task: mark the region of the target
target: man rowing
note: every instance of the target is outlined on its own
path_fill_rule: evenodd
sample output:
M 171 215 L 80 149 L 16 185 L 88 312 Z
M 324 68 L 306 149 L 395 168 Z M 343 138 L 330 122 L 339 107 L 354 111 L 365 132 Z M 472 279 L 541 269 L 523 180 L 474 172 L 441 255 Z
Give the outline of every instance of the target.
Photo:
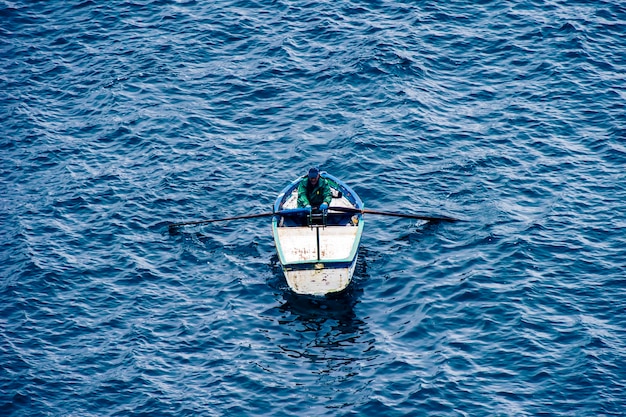
M 323 211 L 327 210 L 332 198 L 331 189 L 326 179 L 321 177 L 320 174 L 319 168 L 313 166 L 309 171 L 307 176 L 303 177 L 298 186 L 298 199 L 297 201 L 298 207 L 313 209 Z

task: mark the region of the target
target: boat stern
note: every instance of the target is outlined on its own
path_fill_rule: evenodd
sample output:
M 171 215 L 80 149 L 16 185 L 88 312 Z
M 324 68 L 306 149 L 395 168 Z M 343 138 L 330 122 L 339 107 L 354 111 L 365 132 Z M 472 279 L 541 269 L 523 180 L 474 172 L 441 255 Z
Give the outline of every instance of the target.
M 353 262 L 348 264 L 342 263 L 325 263 L 321 262 L 305 264 L 289 265 L 282 266 L 288 284 L 292 291 L 298 294 L 305 295 L 321 296 L 333 293 L 337 293 L 346 289 L 350 283 L 356 264 L 356 257 Z

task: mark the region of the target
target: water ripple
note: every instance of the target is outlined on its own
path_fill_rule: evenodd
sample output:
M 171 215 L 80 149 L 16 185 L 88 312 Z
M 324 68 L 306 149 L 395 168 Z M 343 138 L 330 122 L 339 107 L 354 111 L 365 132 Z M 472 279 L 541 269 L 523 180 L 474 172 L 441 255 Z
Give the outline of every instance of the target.
M 0 248 L 0 411 L 8 416 L 57 415 L 388 415 L 621 415 L 625 406 L 624 286 L 626 247 L 624 112 L 624 7 L 616 2 L 395 3 L 212 1 L 0 2 L 0 120 L 4 129 L 0 155 Z M 266 219 L 220 223 L 168 233 L 168 223 L 270 211 L 276 193 L 313 163 L 348 181 L 371 209 L 456 216 L 464 222 L 433 224 L 368 214 L 354 282 L 345 295 L 326 299 L 306 299 L 290 294 L 278 265 Z

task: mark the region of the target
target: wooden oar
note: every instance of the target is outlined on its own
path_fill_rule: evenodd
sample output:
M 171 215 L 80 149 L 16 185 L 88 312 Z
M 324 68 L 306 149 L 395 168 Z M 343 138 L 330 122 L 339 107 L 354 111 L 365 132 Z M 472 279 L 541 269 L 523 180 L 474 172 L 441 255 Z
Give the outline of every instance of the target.
M 200 225 L 207 224 L 215 222 L 236 220 L 256 218 L 273 216 L 274 215 L 284 215 L 304 213 L 310 210 L 306 208 L 297 208 L 295 209 L 287 209 L 276 212 L 268 212 L 251 214 L 231 217 L 215 219 L 203 220 L 180 223 L 169 224 L 169 232 L 174 233 L 177 228 L 185 226 Z
M 454 222 L 461 221 L 455 218 L 442 216 L 428 216 L 412 214 L 402 213 L 398 213 L 381 211 L 365 209 L 361 209 L 346 207 L 330 207 L 329 210 L 350 213 L 356 213 L 380 215 L 423 220 L 437 222 L 435 221 Z

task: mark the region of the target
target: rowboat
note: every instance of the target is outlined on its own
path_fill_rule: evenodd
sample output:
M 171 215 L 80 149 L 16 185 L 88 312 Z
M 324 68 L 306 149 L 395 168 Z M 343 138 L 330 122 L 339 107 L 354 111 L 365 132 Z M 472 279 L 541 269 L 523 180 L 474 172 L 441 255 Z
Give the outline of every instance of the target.
M 330 186 L 333 198 L 326 212 L 312 213 L 297 208 L 298 186 L 302 178 L 298 178 L 281 191 L 274 204 L 274 213 L 280 213 L 272 216 L 272 232 L 279 260 L 288 285 L 293 292 L 304 295 L 319 296 L 344 291 L 351 282 L 357 260 L 359 247 L 364 225 L 362 217 L 363 202 L 351 188 L 339 179 L 325 172 L 321 172 L 320 176 L 326 179 Z

